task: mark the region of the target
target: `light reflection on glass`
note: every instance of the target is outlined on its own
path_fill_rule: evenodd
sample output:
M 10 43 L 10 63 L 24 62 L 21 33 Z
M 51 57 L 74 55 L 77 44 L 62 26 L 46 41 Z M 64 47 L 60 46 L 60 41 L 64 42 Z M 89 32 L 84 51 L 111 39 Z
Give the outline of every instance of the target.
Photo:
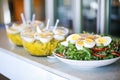
M 56 8 L 57 12 L 56 16 L 58 16 L 56 18 L 60 19 L 60 21 L 59 25 L 64 26 L 71 29 L 72 27 L 72 0 L 58 0 L 57 2 L 58 6 L 57 4 L 57 10 Z
M 83 0 L 83 31 L 91 32 L 95 32 L 96 34 L 96 27 L 97 23 L 96 25 L 97 21 L 97 15 L 98 5 L 97 0 Z
M 120 0 L 111 0 L 110 9 L 110 18 L 109 25 L 110 23 L 109 30 L 109 34 L 115 36 L 120 36 L 120 30 L 119 32 L 120 28 L 120 1 L 119 3 Z

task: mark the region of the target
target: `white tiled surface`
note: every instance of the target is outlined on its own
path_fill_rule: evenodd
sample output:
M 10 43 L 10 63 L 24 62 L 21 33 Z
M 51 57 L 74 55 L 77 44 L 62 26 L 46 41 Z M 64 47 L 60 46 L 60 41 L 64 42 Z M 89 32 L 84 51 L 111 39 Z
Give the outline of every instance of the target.
M 67 79 L 74 80 L 119 80 L 120 78 L 120 60 L 116 62 L 111 65 L 103 67 L 92 69 L 83 69 L 78 67 L 76 68 L 61 62 L 56 59 L 52 59 L 45 57 L 35 57 L 30 55 L 21 47 L 14 46 L 9 43 L 4 29 L 2 30 L 1 28 L 0 33 L 0 45 L 1 49 L 0 50 L 6 49 L 5 50 L 9 51 L 9 55 L 10 55 L 30 64 L 42 69 L 59 76 L 63 77 Z

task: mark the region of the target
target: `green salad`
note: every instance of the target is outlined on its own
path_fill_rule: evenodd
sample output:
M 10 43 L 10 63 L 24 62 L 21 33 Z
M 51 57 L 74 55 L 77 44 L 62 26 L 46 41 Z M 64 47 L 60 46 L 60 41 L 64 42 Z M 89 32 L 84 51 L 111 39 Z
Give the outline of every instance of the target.
M 55 54 L 56 55 L 67 59 L 76 60 L 102 60 L 115 58 L 120 56 L 120 40 L 118 39 L 112 39 L 112 38 L 108 36 L 104 36 L 89 34 L 71 34 L 71 35 L 67 37 L 66 41 L 59 43 L 58 47 L 56 48 L 54 52 Z

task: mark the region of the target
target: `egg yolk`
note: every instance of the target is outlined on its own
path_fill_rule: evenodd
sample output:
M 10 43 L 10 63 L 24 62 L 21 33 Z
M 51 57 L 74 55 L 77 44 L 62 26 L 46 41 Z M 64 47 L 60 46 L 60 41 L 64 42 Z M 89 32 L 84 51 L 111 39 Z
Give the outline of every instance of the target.
M 35 33 L 34 31 L 30 32 L 24 32 L 23 35 L 27 37 L 33 38 Z
M 75 43 L 79 45 L 82 46 L 84 45 L 83 41 L 78 41 Z
M 94 39 L 94 36 L 92 35 L 90 35 L 86 38 L 93 39 Z
M 91 43 L 89 42 L 93 42 L 93 40 L 91 39 L 85 39 L 85 41 Z
M 72 40 L 76 40 L 80 38 L 81 37 L 77 34 L 76 34 L 72 36 Z
M 57 29 L 57 33 L 60 35 L 65 33 L 63 32 L 65 31 Z
M 108 41 L 104 38 L 98 38 L 98 43 L 99 43 L 103 44 L 107 42 Z
M 49 36 L 53 36 L 53 33 L 49 32 L 45 32 L 47 33 L 43 33 L 39 34 L 39 36 L 44 38 Z

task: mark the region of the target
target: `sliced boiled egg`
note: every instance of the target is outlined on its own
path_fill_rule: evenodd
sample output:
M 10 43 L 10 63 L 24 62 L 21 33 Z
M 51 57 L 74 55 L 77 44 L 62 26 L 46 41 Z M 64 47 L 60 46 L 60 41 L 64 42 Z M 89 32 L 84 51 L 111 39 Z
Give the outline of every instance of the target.
M 95 41 L 89 38 L 86 38 L 84 41 L 84 46 L 88 48 L 93 48 L 95 45 Z
M 77 49 L 78 50 L 82 50 L 84 45 L 84 44 L 83 40 L 77 40 L 75 44 L 75 45 Z
M 20 37 L 27 42 L 32 42 L 36 39 L 33 38 L 22 36 Z
M 55 35 L 53 36 L 56 40 L 60 40 L 61 41 L 65 39 L 65 36 L 59 35 Z
M 26 29 L 25 27 L 23 31 L 21 31 L 21 35 L 24 36 L 32 38 L 34 38 L 35 31 L 34 27 L 26 27 Z
M 100 38 L 101 36 L 96 34 L 95 36 L 94 34 L 94 39 Z
M 72 44 L 76 44 L 75 43 L 80 37 L 80 35 L 78 34 L 72 34 L 68 36 L 66 40 L 71 42 Z
M 31 21 L 31 25 L 36 27 L 37 26 L 41 27 L 40 28 L 44 27 L 44 23 L 40 21 L 36 20 L 32 22 Z
M 67 47 L 68 46 L 68 42 L 66 41 L 64 41 L 60 43 L 62 45 Z
M 53 38 L 49 36 L 44 37 L 46 36 L 43 37 L 36 33 L 34 36 L 35 39 L 39 40 L 43 43 L 46 43 L 48 42 Z
M 63 35 L 63 36 L 67 35 L 69 31 L 68 30 L 67 28 L 63 27 L 58 27 L 57 29 L 53 30 L 53 33 L 59 35 Z
M 24 28 L 22 24 L 11 24 L 13 25 L 9 27 L 8 25 L 5 26 L 8 33 L 12 33 L 13 34 L 21 32 L 23 29 Z
M 39 33 L 35 33 L 34 38 L 41 41 L 42 43 L 46 43 L 50 41 L 53 37 L 53 33 L 49 31 L 45 31 L 47 32 Z
M 8 25 L 4 26 L 6 27 L 6 30 L 8 33 L 15 34 L 20 32 L 19 28 L 18 30 L 12 27 L 8 27 Z
M 14 30 L 22 31 L 26 25 L 22 24 L 13 24 L 11 28 L 16 29 Z
M 93 40 L 95 36 L 90 34 L 86 37 Z
M 20 32 L 20 31 L 12 28 L 8 28 L 7 31 L 8 33 L 15 34 Z
M 61 35 L 66 33 L 65 32 L 65 31 L 60 29 L 57 29 L 53 31 L 54 33 L 55 34 Z
M 30 31 L 22 31 L 21 34 L 21 38 L 26 41 L 29 42 L 33 42 L 35 40 L 34 36 L 35 32 L 34 31 L 28 32 Z
M 50 37 L 46 37 L 48 38 L 39 38 L 42 43 L 46 43 L 50 41 L 52 38 Z
M 103 46 L 101 45 L 105 46 L 109 45 L 111 43 L 112 39 L 112 38 L 108 36 L 104 36 L 104 37 L 97 38 L 95 41 L 97 46 Z
M 34 36 L 35 32 L 35 28 L 33 27 L 27 26 L 29 27 L 25 27 L 23 31 L 21 31 L 20 35 L 21 33 L 21 38 L 26 41 L 29 42 L 33 42 L 35 40 Z

